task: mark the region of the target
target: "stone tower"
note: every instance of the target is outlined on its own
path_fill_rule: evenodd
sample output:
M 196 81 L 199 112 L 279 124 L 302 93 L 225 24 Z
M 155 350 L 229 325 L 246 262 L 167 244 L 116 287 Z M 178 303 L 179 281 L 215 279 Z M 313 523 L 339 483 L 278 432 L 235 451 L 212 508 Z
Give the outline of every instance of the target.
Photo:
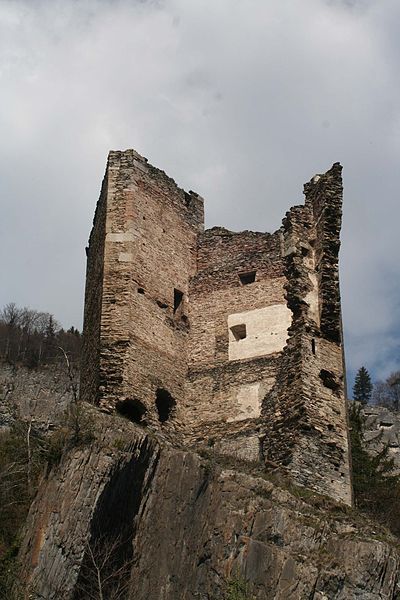
M 315 176 L 305 187 L 305 203 L 289 210 L 280 229 L 273 234 L 245 231 L 236 234 L 220 227 L 204 231 L 203 199 L 196 194 L 177 188 L 176 183 L 133 150 L 110 153 L 87 252 L 87 268 L 81 398 L 99 405 L 105 411 L 116 410 L 142 426 L 161 431 L 175 443 L 197 446 L 205 445 L 242 460 L 275 463 L 287 470 L 296 482 L 351 505 L 351 492 L 338 267 L 342 196 L 341 166 L 337 163 L 325 174 Z

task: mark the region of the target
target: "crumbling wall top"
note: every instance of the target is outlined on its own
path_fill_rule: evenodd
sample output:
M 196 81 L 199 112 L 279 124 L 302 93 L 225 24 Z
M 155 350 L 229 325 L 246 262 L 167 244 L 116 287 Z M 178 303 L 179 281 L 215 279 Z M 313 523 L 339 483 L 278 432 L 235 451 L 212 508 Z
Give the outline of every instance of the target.
M 200 232 L 204 231 L 204 199 L 198 194 L 191 190 L 187 192 L 178 186 L 173 178 L 169 177 L 164 171 L 155 167 L 149 163 L 147 159 L 132 149 L 128 149 L 124 151 L 110 151 L 107 164 L 107 172 L 119 172 L 119 184 L 128 186 L 132 179 L 138 182 L 142 187 L 146 187 L 150 190 L 153 197 L 158 196 L 160 202 L 164 201 L 168 203 L 176 205 L 183 218 Z

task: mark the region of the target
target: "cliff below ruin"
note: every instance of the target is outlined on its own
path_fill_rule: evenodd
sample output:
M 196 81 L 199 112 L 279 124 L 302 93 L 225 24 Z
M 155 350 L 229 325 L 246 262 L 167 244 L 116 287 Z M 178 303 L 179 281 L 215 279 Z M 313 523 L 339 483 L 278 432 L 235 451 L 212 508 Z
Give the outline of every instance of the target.
M 39 599 L 131 598 L 136 600 L 294 599 L 339 599 L 360 598 L 367 600 L 399 598 L 398 571 L 400 558 L 396 540 L 378 525 L 373 525 L 357 512 L 304 489 L 293 486 L 277 474 L 240 462 L 228 462 L 212 451 L 201 456 L 191 449 L 172 448 L 160 433 L 155 437 L 122 417 L 105 415 L 88 406 L 93 428 L 91 442 L 69 450 L 43 479 L 30 511 L 20 552 L 21 588 L 26 598 Z

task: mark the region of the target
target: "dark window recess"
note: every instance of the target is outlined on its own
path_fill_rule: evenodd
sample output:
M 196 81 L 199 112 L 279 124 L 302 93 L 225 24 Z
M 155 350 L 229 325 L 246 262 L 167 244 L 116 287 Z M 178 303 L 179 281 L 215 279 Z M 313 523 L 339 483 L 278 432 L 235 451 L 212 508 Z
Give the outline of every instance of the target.
M 246 326 L 245 324 L 240 324 L 238 325 L 232 326 L 230 329 L 236 341 L 238 341 L 246 338 L 247 335 Z
M 168 305 L 165 303 L 161 301 L 157 300 L 156 302 L 157 304 L 160 308 L 164 309 L 168 308 Z
M 143 418 L 147 411 L 145 406 L 142 402 L 137 399 L 133 398 L 134 399 L 127 399 L 123 401 L 119 401 L 116 405 L 116 409 L 119 414 L 125 417 L 131 421 L 137 423 L 141 423 L 143 420 Z
M 309 254 L 309 249 L 304 246 L 301 246 L 301 253 L 303 257 L 307 257 Z
M 184 293 L 177 289 L 174 289 L 174 313 L 178 310 L 181 305 L 182 305 Z
M 330 371 L 323 369 L 322 369 L 319 374 L 324 386 L 335 391 L 337 391 L 340 387 L 340 386 L 336 378 L 335 374 Z
M 144 294 L 145 292 L 144 293 L 144 288 L 140 287 L 138 287 L 137 292 L 140 294 Z
M 249 271 L 251 272 L 239 273 L 239 278 L 242 285 L 246 285 L 255 282 L 256 276 L 256 271 Z
M 169 392 L 165 389 L 159 388 L 156 393 L 156 400 L 155 402 L 158 414 L 158 418 L 161 423 L 166 422 L 170 417 L 175 407 L 176 402 Z
M 315 339 L 312 339 L 311 344 L 312 352 L 314 356 L 316 353 L 316 344 Z

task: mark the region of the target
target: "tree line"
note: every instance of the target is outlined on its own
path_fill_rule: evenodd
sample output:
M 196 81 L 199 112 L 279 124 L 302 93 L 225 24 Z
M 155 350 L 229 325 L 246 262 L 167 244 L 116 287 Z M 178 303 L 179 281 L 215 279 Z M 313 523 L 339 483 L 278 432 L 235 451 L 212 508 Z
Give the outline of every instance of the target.
M 0 358 L 13 365 L 19 364 L 32 368 L 37 368 L 43 365 L 63 360 L 62 350 L 68 355 L 71 361 L 75 363 L 79 363 L 81 344 L 81 334 L 74 326 L 67 330 L 63 329 L 52 314 L 25 307 L 20 307 L 11 301 L 0 310 Z

